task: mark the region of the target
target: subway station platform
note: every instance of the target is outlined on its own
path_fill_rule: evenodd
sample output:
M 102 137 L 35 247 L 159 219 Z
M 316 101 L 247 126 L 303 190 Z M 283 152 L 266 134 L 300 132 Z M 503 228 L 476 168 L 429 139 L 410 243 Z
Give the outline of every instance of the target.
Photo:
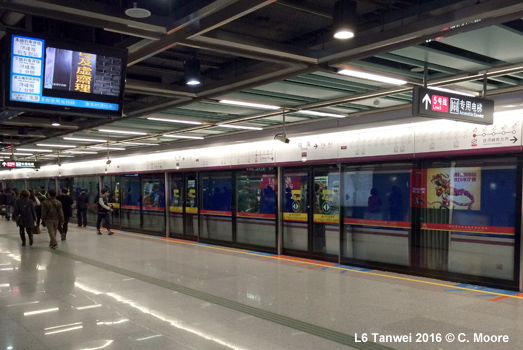
M 2 218 L 0 222 L 0 349 L 64 350 L 69 349 L 232 349 L 236 350 L 267 349 L 520 349 L 523 342 L 523 296 L 517 292 L 494 289 L 283 256 L 274 255 L 120 231 L 111 236 L 96 234 L 94 227 L 80 228 L 72 224 L 66 240 L 55 250 L 48 248 L 49 238 L 45 230 L 33 240 L 35 245 L 22 247 L 16 225 Z

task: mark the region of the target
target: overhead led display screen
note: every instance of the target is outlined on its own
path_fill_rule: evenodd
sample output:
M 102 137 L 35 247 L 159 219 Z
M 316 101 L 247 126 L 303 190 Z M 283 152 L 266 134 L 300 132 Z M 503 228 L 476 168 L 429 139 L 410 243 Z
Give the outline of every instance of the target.
M 50 110 L 74 114 L 98 114 L 116 116 L 122 115 L 125 74 L 127 59 L 127 50 L 88 44 L 75 44 L 20 31 L 9 31 L 7 38 L 7 50 L 9 57 L 6 78 L 4 102 L 5 107 L 20 110 Z

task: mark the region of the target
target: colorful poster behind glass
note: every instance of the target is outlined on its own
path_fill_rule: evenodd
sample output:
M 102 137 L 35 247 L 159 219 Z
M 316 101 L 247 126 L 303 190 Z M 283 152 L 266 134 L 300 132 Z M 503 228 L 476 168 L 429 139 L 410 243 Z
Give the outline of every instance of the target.
M 412 206 L 420 208 L 446 208 L 456 210 L 466 210 L 481 211 L 481 168 L 477 167 L 450 167 L 448 168 L 432 168 L 419 170 L 413 173 L 413 177 L 412 197 L 413 201 Z

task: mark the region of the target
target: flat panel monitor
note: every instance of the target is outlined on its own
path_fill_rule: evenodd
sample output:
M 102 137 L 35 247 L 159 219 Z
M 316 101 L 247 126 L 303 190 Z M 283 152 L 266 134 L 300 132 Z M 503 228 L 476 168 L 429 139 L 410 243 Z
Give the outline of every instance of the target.
M 4 100 L 4 107 L 23 111 L 32 110 L 48 112 L 53 111 L 69 114 L 91 114 L 113 116 L 122 116 L 123 98 L 127 57 L 127 50 L 90 44 L 73 43 L 45 37 L 37 34 L 20 31 L 9 30 L 6 37 L 7 67 Z

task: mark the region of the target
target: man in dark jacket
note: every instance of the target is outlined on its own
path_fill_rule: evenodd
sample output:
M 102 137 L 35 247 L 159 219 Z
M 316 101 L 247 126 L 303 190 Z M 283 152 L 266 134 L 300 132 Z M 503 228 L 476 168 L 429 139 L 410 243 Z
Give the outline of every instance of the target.
M 63 223 L 64 219 L 61 202 L 56 199 L 56 192 L 54 189 L 50 189 L 48 193 L 48 199 L 42 202 L 42 220 L 47 227 L 50 239 L 50 247 L 54 249 L 58 247 L 58 244 L 56 240 L 56 233 L 59 226 Z
M 34 208 L 33 201 L 29 197 L 29 192 L 26 190 L 22 190 L 20 194 L 20 198 L 17 199 L 14 206 L 13 218 L 16 219 L 18 218 L 17 223 L 19 227 L 20 238 L 22 242 L 22 246 L 26 245 L 25 233 L 27 233 L 29 240 L 29 245 L 32 246 L 33 244 L 33 234 L 32 230 L 36 219 L 36 213 Z
M 72 207 L 74 203 L 73 199 L 68 194 L 68 190 L 62 187 L 61 194 L 55 198 L 60 201 L 62 205 L 62 207 L 64 218 L 63 224 L 59 226 L 58 229 L 61 235 L 61 240 L 65 242 L 68 229 L 68 224 L 69 220 L 72 215 Z
M 5 209 L 6 194 L 5 194 L 3 190 L 0 189 L 0 211 L 3 207 Z
M 89 195 L 87 194 L 85 189 L 81 189 L 81 193 L 80 194 L 77 198 L 77 206 L 76 204 L 77 209 L 78 227 L 86 227 L 87 221 L 87 209 L 88 209 L 87 205 L 89 201 Z
M 110 228 L 110 213 L 114 211 L 110 205 L 109 206 L 108 199 L 109 193 L 108 189 L 101 189 L 101 195 L 99 198 L 97 206 L 97 234 L 102 235 L 100 229 L 102 220 L 103 220 L 108 231 L 108 235 L 112 235 L 113 233 Z

